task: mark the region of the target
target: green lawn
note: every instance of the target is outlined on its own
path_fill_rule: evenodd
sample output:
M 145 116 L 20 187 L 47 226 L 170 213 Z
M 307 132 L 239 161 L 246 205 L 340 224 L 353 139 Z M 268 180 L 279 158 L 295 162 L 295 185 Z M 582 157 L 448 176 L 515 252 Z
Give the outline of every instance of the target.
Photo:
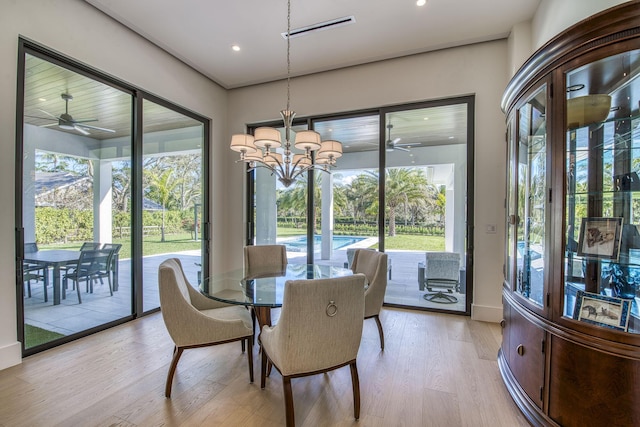
M 51 331 L 27 324 L 25 322 L 24 329 L 25 348 L 29 348 L 52 341 L 59 338 L 65 335 L 55 332 Z
M 284 227 L 278 227 L 277 230 L 277 237 L 281 237 L 302 236 L 306 236 L 306 229 L 304 228 Z
M 440 236 L 426 236 L 404 235 L 398 235 L 391 237 L 385 237 L 385 250 L 406 250 L 429 251 L 444 251 L 444 237 Z M 376 244 L 371 247 L 377 250 L 378 244 Z
M 181 234 L 169 234 L 165 235 L 165 242 L 161 242 L 160 235 L 145 236 L 143 242 L 143 249 L 144 255 L 152 255 L 201 249 L 201 241 L 194 241 L 189 233 L 183 233 Z M 395 237 L 385 237 L 385 249 L 390 250 L 444 251 L 444 237 L 434 236 L 396 235 Z M 113 243 L 123 244 L 120 253 L 120 259 L 127 259 L 131 258 L 131 242 L 130 238 L 124 238 L 120 239 L 114 239 Z M 306 236 L 306 230 L 299 228 L 290 228 L 278 227 L 278 237 L 302 236 Z M 72 242 L 67 244 L 41 245 L 39 249 L 74 249 L 78 251 L 83 242 Z M 375 244 L 371 248 L 377 249 L 379 245 Z
M 194 241 L 189 233 L 183 233 L 179 234 L 165 234 L 165 242 L 160 242 L 161 238 L 159 235 L 145 236 L 143 240 L 143 251 L 144 255 L 154 255 L 158 254 L 179 252 L 189 250 L 196 250 L 201 249 L 201 241 Z M 127 259 L 131 258 L 131 238 L 123 238 L 121 239 L 113 239 L 113 243 L 123 244 L 119 254 L 120 259 Z M 79 250 L 83 242 L 72 242 L 67 244 L 41 245 L 39 249 L 71 249 Z
M 427 236 L 405 235 L 397 235 L 393 237 L 385 237 L 385 249 L 390 250 L 406 250 L 429 251 L 444 251 L 444 236 Z M 307 232 L 303 229 L 297 228 L 292 228 L 278 227 L 278 237 L 288 237 L 296 235 L 305 236 Z M 377 249 L 379 244 L 374 244 L 371 248 Z

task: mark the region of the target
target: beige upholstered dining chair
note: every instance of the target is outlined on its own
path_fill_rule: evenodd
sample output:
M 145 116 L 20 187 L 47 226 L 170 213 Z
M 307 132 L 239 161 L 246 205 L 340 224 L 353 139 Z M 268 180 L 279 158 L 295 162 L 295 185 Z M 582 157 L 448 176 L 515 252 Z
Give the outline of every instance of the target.
M 365 293 L 365 319 L 374 318 L 378 328 L 380 338 L 381 348 L 384 351 L 384 337 L 382 325 L 379 316 L 383 303 L 387 285 L 387 271 L 388 255 L 374 250 L 362 249 L 358 249 L 355 254 L 351 269 L 355 273 L 361 273 L 365 275 L 368 283 L 368 287 Z
M 364 296 L 365 276 L 360 274 L 349 276 L 325 279 L 287 281 L 285 285 L 281 315 L 277 325 L 270 327 L 264 325 L 260 338 L 262 348 L 261 371 L 261 388 L 265 387 L 268 360 L 282 375 L 286 417 L 286 425 L 290 427 L 295 425 L 294 409 L 291 385 L 291 379 L 326 372 L 349 365 L 351 371 L 354 407 L 354 417 L 358 420 L 360 411 L 360 393 L 356 359 L 361 340 L 364 315 Z
M 271 270 L 272 268 L 279 269 L 284 269 L 288 263 L 285 245 L 251 245 L 244 247 L 244 266 L 247 276 L 251 276 L 253 274 L 259 274 L 260 271 Z
M 273 244 L 275 245 L 250 245 L 244 247 L 244 266 L 246 278 L 258 277 L 264 273 L 272 273 L 275 271 L 284 271 L 288 263 L 285 245 Z M 252 321 L 255 326 L 256 319 L 256 310 L 251 310 Z M 269 312 L 269 319 L 267 323 L 271 324 L 271 315 Z
M 159 267 L 158 277 L 161 312 L 167 329 L 175 345 L 173 355 L 166 382 L 165 396 L 170 397 L 173 377 L 179 360 L 185 349 L 195 348 L 227 343 L 235 341 L 241 341 L 248 343 L 247 354 L 249 368 L 250 382 L 253 382 L 253 334 L 251 318 L 248 311 L 241 305 L 230 305 L 207 298 L 192 287 L 184 274 L 180 260 L 175 257 L 162 262 Z

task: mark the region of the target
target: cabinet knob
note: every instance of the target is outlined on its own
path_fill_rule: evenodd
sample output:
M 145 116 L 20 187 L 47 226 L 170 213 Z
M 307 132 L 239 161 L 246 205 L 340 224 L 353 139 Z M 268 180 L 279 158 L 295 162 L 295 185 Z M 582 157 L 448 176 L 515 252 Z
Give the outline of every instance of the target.
M 500 322 L 501 329 L 502 328 L 504 328 L 506 324 L 506 320 L 504 319 L 503 318 Z
M 517 346 L 516 350 L 519 355 L 522 356 L 524 355 L 525 349 L 523 345 L 521 344 Z

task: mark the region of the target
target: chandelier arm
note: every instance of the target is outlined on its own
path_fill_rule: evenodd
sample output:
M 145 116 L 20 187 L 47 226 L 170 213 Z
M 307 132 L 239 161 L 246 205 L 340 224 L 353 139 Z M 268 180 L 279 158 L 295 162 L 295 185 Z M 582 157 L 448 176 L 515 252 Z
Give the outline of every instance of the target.
M 277 175 L 277 170 L 275 169 L 271 166 L 261 162 L 257 162 L 257 160 L 253 168 L 251 168 L 251 170 L 253 169 L 262 168 L 269 169 L 272 173 L 276 173 Z
M 292 180 L 294 180 L 299 176 L 304 173 L 309 171 L 310 170 L 315 169 L 314 166 L 316 165 L 307 165 L 297 170 L 291 177 Z
M 268 167 L 274 173 L 279 176 L 285 176 L 287 175 L 284 169 L 283 163 L 279 161 L 277 157 L 276 157 L 271 154 L 269 154 L 264 157 L 269 157 L 275 161 L 277 168 L 274 166 L 270 165 L 263 161 L 262 163 L 264 163 L 266 167 Z

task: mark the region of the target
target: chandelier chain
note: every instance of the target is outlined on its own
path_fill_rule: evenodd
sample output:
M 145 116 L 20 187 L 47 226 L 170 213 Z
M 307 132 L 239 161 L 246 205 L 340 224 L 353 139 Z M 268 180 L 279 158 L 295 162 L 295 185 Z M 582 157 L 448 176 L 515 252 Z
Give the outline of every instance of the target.
M 287 98 L 286 111 L 290 111 L 290 53 L 290 30 L 291 26 L 290 22 L 291 12 L 291 2 L 292 1 L 288 0 L 287 20 Z

